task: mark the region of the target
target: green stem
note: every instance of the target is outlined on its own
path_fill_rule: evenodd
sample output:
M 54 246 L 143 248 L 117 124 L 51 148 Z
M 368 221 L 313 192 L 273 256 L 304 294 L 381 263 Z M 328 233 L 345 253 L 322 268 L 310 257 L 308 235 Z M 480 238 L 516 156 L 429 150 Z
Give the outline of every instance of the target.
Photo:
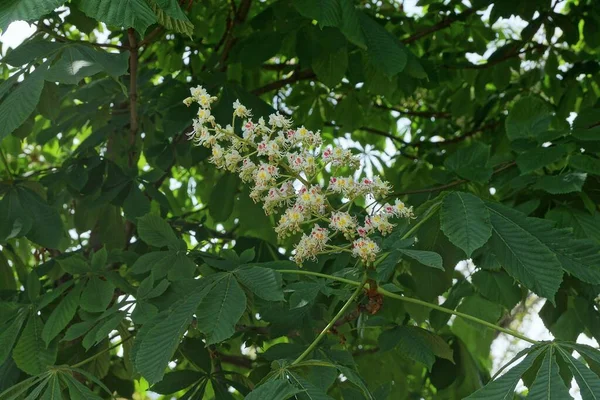
M 378 286 L 377 292 L 384 296 L 410 303 L 416 304 L 469 320 L 492 329 L 502 332 L 533 344 L 537 344 L 538 342 L 515 331 L 501 327 L 497 325 L 467 314 L 453 310 L 431 303 L 421 300 L 396 294 L 388 291 Z M 363 284 L 360 282 L 326 274 L 316 272 L 301 270 L 279 270 L 280 273 L 309 275 L 337 281 L 362 288 Z
M 339 311 L 329 322 L 323 329 L 315 339 L 309 346 L 291 365 L 297 364 L 309 355 L 332 327 L 338 319 L 340 319 L 346 312 L 356 298 L 361 292 L 366 283 L 367 277 L 366 273 L 363 279 L 360 283 L 357 282 L 358 286 L 354 292 L 351 296 L 342 307 Z
M 3 163 L 7 172 L 9 179 L 10 180 L 12 181 L 13 180 L 13 176 L 11 171 L 6 157 L 2 148 L 0 146 L 0 155 Z
M 115 344 L 114 345 L 107 348 L 80 362 L 76 364 L 71 366 L 73 368 L 78 368 L 95 359 L 101 355 L 121 345 L 130 339 L 134 337 L 132 335 L 128 337 Z
M 427 215 L 418 222 L 407 232 L 400 238 L 402 239 L 406 239 L 408 238 L 418 230 L 418 228 L 433 216 L 441 205 L 441 202 L 433 207 Z

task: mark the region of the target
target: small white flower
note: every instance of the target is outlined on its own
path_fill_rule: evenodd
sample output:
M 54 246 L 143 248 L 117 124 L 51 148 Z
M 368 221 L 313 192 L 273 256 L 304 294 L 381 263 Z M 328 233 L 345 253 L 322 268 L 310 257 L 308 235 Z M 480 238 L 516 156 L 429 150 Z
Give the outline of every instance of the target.
M 366 264 L 370 264 L 374 262 L 380 250 L 378 245 L 372 240 L 368 238 L 362 238 L 362 237 L 352 242 L 352 255 L 359 258 Z
M 234 113 L 236 117 L 242 118 L 249 117 L 252 115 L 250 110 L 249 110 L 237 100 L 233 103 L 233 105 Z

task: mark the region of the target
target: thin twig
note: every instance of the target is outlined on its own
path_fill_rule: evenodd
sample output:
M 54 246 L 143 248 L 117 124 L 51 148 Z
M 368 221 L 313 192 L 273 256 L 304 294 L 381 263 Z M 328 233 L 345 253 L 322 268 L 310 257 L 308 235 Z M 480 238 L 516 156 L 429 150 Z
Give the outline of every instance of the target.
M 316 74 L 311 70 L 303 70 L 295 72 L 287 78 L 272 82 L 263 86 L 253 90 L 252 93 L 256 95 L 261 95 L 272 91 L 277 90 L 289 84 L 294 83 L 299 81 L 312 79 L 316 77 Z
M 40 30 L 48 34 L 53 37 L 58 41 L 67 43 L 67 42 L 71 43 L 75 43 L 85 45 L 90 45 L 95 47 L 106 48 L 112 48 L 122 50 L 129 50 L 129 46 L 118 45 L 110 43 L 98 43 L 86 41 L 75 40 L 67 38 L 56 33 L 48 26 L 42 23 L 37 25 Z
M 445 190 L 469 182 L 469 180 L 465 179 L 461 179 L 450 183 L 443 185 L 431 188 L 419 189 L 401 192 L 395 193 L 390 196 L 398 196 L 414 194 L 428 193 L 433 192 Z M 510 168 L 517 164 L 513 161 L 504 165 L 493 171 L 492 175 L 495 175 L 505 170 Z
M 138 52 L 138 47 L 134 28 L 128 28 L 128 36 L 130 47 L 130 56 L 129 58 L 130 74 L 129 103 L 130 115 L 130 134 L 129 143 L 130 147 L 129 156 L 129 166 L 132 168 L 135 156 L 135 144 L 138 128 L 137 99 L 137 86 Z
M 442 21 L 436 24 L 429 28 L 419 32 L 407 38 L 402 40 L 402 43 L 407 44 L 411 43 L 431 34 L 440 30 L 444 29 L 448 27 L 455 22 L 466 19 L 470 15 L 475 13 L 479 8 L 470 8 L 458 14 L 448 17 Z

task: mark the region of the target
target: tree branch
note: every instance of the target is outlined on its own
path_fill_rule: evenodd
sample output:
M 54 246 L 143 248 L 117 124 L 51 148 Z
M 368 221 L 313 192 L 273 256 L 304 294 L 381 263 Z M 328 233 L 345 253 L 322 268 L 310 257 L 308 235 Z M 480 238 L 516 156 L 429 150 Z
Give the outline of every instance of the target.
M 425 30 L 418 32 L 411 36 L 407 38 L 402 40 L 402 43 L 409 44 L 418 40 L 433 33 L 446 28 L 455 22 L 466 19 L 467 17 L 476 12 L 479 8 L 470 8 L 458 14 L 448 17 L 440 22 Z
M 90 45 L 94 47 L 105 48 L 112 48 L 122 50 L 129 50 L 129 46 L 118 45 L 110 43 L 97 43 L 93 42 L 76 40 L 70 39 L 60 35 L 55 32 L 48 26 L 40 22 L 37 26 L 40 30 L 48 34 L 59 42 L 67 43 L 76 43 L 84 45 Z
M 316 74 L 311 70 L 303 70 L 294 72 L 290 77 L 275 81 L 263 86 L 253 90 L 252 93 L 256 95 L 261 95 L 272 91 L 277 90 L 289 84 L 304 80 L 312 79 L 316 77 Z
M 485 130 L 495 128 L 501 124 L 500 120 L 482 126 L 474 129 L 460 136 L 448 139 L 443 141 L 437 142 L 423 141 L 409 144 L 409 146 L 414 147 L 420 147 L 424 145 L 436 145 L 434 146 L 446 145 L 460 142 L 476 134 Z
M 428 118 L 451 118 L 451 114 L 446 112 L 426 111 L 417 111 L 419 110 L 413 111 L 404 109 L 397 107 L 383 105 L 375 104 L 375 107 L 378 108 L 387 110 L 391 111 L 395 111 L 405 115 L 421 117 Z
M 443 185 L 430 188 L 419 189 L 401 192 L 395 193 L 390 196 L 398 196 L 414 194 L 428 193 L 440 191 L 448 189 L 469 182 L 469 180 L 465 179 L 460 179 Z M 495 175 L 499 173 L 516 165 L 516 161 L 513 161 L 504 165 L 493 171 L 492 175 Z
M 138 52 L 137 40 L 135 34 L 135 30 L 132 28 L 128 28 L 128 36 L 130 48 L 130 55 L 129 59 L 130 75 L 129 100 L 130 118 L 130 132 L 129 143 L 130 147 L 129 156 L 129 167 L 133 167 L 135 156 L 135 144 L 138 128 L 137 99 L 137 86 Z

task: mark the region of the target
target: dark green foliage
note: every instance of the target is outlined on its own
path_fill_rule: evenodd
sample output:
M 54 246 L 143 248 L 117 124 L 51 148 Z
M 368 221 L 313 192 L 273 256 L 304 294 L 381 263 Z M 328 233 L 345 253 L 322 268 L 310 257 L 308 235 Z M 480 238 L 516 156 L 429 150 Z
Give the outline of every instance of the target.
M 573 379 L 583 399 L 600 399 L 600 351 L 576 342 L 582 335 L 600 341 L 600 17 L 597 1 L 501 0 L 420 0 L 415 8 L 399 1 L 305 0 L 282 1 L 98 0 L 0 0 L 0 31 L 16 20 L 35 24 L 36 32 L 13 50 L 3 44 L 0 65 L 0 400 L 144 398 L 151 391 L 163 398 L 233 400 L 338 399 L 349 400 L 568 399 Z M 211 151 L 187 141 L 195 111 L 181 103 L 198 84 L 217 97 L 212 110 L 219 125 L 231 124 L 231 104 L 238 99 L 259 119 L 276 111 L 293 117 L 295 125 L 321 131 L 325 146 L 345 144 L 362 159 L 361 171 L 389 181 L 396 197 L 414 208 L 415 220 L 398 222 L 389 236 L 376 238 L 382 254 L 368 270 L 347 252 L 323 255 L 299 267 L 289 260 L 300 235 L 278 238 L 273 229 L 281 214 L 268 215 L 248 196 L 251 189 L 234 174 L 210 164 Z M 525 350 L 504 349 L 514 358 L 494 377 L 492 350 L 499 332 L 530 342 Z M 535 313 L 539 301 L 541 321 L 556 340 L 542 343 L 518 330 L 525 315 Z M 316 177 L 324 182 L 353 172 L 344 167 L 320 170 Z M 348 208 L 361 222 L 369 208 L 359 199 Z M 334 206 L 346 207 L 332 195 Z

